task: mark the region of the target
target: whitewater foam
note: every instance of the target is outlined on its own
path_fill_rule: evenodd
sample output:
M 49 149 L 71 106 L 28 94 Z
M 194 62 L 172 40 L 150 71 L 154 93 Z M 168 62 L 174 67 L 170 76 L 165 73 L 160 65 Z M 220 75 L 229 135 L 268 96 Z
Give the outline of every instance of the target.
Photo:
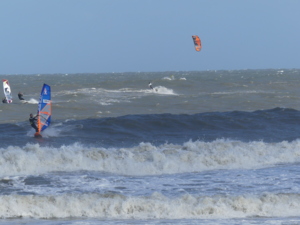
M 30 100 L 26 101 L 26 103 L 31 104 L 38 104 L 38 100 L 34 99 L 35 98 L 30 98 Z
M 137 146 L 130 148 L 116 148 L 88 147 L 77 143 L 66 146 L 64 145 L 58 148 L 50 147 L 43 147 L 38 144 L 28 144 L 22 147 L 9 146 L 9 147 L 0 151 L 0 164 L 3 168 L 0 172 L 0 176 L 8 176 L 30 174 L 37 174 L 58 171 L 73 171 L 84 170 L 105 172 L 128 175 L 152 175 L 207 171 L 207 170 L 230 169 L 248 169 L 268 167 L 284 163 L 295 163 L 300 161 L 300 141 L 274 143 L 254 142 L 245 143 L 245 142 L 225 140 L 217 140 L 212 142 L 194 141 L 187 142 L 182 145 L 167 144 L 156 146 L 149 143 L 142 143 Z
M 125 196 L 118 194 L 95 194 L 92 193 L 88 194 L 73 194 L 42 196 L 36 195 L 16 195 L 0 196 L 0 218 L 43 218 L 47 219 L 66 218 L 78 218 L 83 217 L 113 219 L 219 219 L 257 217 L 275 217 L 300 216 L 300 196 L 296 194 L 273 194 L 267 193 L 260 196 L 202 196 L 186 195 L 176 198 L 168 198 L 159 193 L 155 193 L 148 197 L 135 197 Z

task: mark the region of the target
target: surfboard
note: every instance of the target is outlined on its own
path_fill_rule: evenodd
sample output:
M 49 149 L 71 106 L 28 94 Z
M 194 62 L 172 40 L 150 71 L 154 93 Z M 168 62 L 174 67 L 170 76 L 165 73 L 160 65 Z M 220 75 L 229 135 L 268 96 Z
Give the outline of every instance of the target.
M 52 109 L 51 92 L 51 88 L 49 85 L 45 84 L 44 84 L 42 88 L 38 106 L 38 110 L 37 115 L 38 115 L 37 120 L 37 124 L 38 130 L 39 131 L 34 134 L 34 137 L 39 138 L 41 138 L 42 137 L 41 132 L 49 127 L 51 122 Z
M 3 79 L 2 82 L 3 80 L 3 89 L 5 97 L 7 101 L 7 103 L 12 103 L 12 98 L 10 85 L 7 79 Z
M 34 135 L 35 138 L 42 138 L 42 135 L 38 132 L 37 131 Z

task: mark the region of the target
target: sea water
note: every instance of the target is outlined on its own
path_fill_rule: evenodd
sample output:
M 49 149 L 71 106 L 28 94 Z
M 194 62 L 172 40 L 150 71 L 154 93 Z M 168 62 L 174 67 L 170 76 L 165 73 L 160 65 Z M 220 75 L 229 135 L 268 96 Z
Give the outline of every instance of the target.
M 300 218 L 300 89 L 300 70 L 271 69 L 265 70 L 212 71 L 88 74 L 63 74 L 1 75 L 2 79 L 9 79 L 14 103 L 0 105 L 0 223 L 9 224 L 226 224 L 300 224 Z M 42 133 L 43 139 L 33 139 L 34 131 L 28 121 L 30 113 L 36 114 L 40 92 L 44 82 L 52 87 L 52 125 Z M 18 100 L 17 93 L 24 92 L 25 104 Z M 148 87 L 148 82 L 152 82 L 153 90 Z

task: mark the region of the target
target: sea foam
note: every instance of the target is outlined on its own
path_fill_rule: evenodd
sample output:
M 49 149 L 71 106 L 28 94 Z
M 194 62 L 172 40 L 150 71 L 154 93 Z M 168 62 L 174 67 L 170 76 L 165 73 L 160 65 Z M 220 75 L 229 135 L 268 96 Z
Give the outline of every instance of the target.
M 220 139 L 212 142 L 194 141 L 189 141 L 181 145 L 169 144 L 171 143 L 156 146 L 149 143 L 140 143 L 139 145 L 129 148 L 116 148 L 90 147 L 77 143 L 70 145 L 64 145 L 58 148 L 52 147 L 43 147 L 38 144 L 27 144 L 22 147 L 11 146 L 0 150 L 0 165 L 1 167 L 0 176 L 9 176 L 46 173 L 56 171 L 77 171 L 82 170 L 106 172 L 124 175 L 150 175 L 171 174 L 223 169 L 253 169 L 273 166 L 277 164 L 288 163 L 298 163 L 300 160 L 300 141 L 298 140 L 291 142 L 284 141 L 279 143 L 266 143 L 262 141 L 246 142 L 227 140 Z
M 82 217 L 108 219 L 219 219 L 238 218 L 261 217 L 283 217 L 300 216 L 300 196 L 296 194 L 289 195 L 285 194 L 272 194 L 268 193 L 258 196 L 203 196 L 185 195 L 175 198 L 168 198 L 159 193 L 155 193 L 147 197 L 135 197 L 125 196 L 118 194 L 99 194 L 92 193 L 88 194 L 70 194 L 43 196 L 37 195 L 12 195 L 0 196 L 0 218 L 42 218 L 47 219 L 70 218 L 78 218 Z

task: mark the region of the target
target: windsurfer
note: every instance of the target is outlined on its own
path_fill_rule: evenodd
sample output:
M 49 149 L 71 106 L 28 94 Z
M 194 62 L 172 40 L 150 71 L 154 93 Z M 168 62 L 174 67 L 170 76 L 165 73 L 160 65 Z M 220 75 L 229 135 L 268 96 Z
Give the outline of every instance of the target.
M 34 128 L 37 133 L 38 131 L 38 126 L 37 128 L 36 123 L 38 115 L 37 114 L 34 118 L 32 113 L 31 115 L 30 113 L 30 118 L 29 119 L 30 125 Z
M 23 97 L 23 95 L 20 91 L 18 94 L 19 101 L 20 100 L 25 100 Z

